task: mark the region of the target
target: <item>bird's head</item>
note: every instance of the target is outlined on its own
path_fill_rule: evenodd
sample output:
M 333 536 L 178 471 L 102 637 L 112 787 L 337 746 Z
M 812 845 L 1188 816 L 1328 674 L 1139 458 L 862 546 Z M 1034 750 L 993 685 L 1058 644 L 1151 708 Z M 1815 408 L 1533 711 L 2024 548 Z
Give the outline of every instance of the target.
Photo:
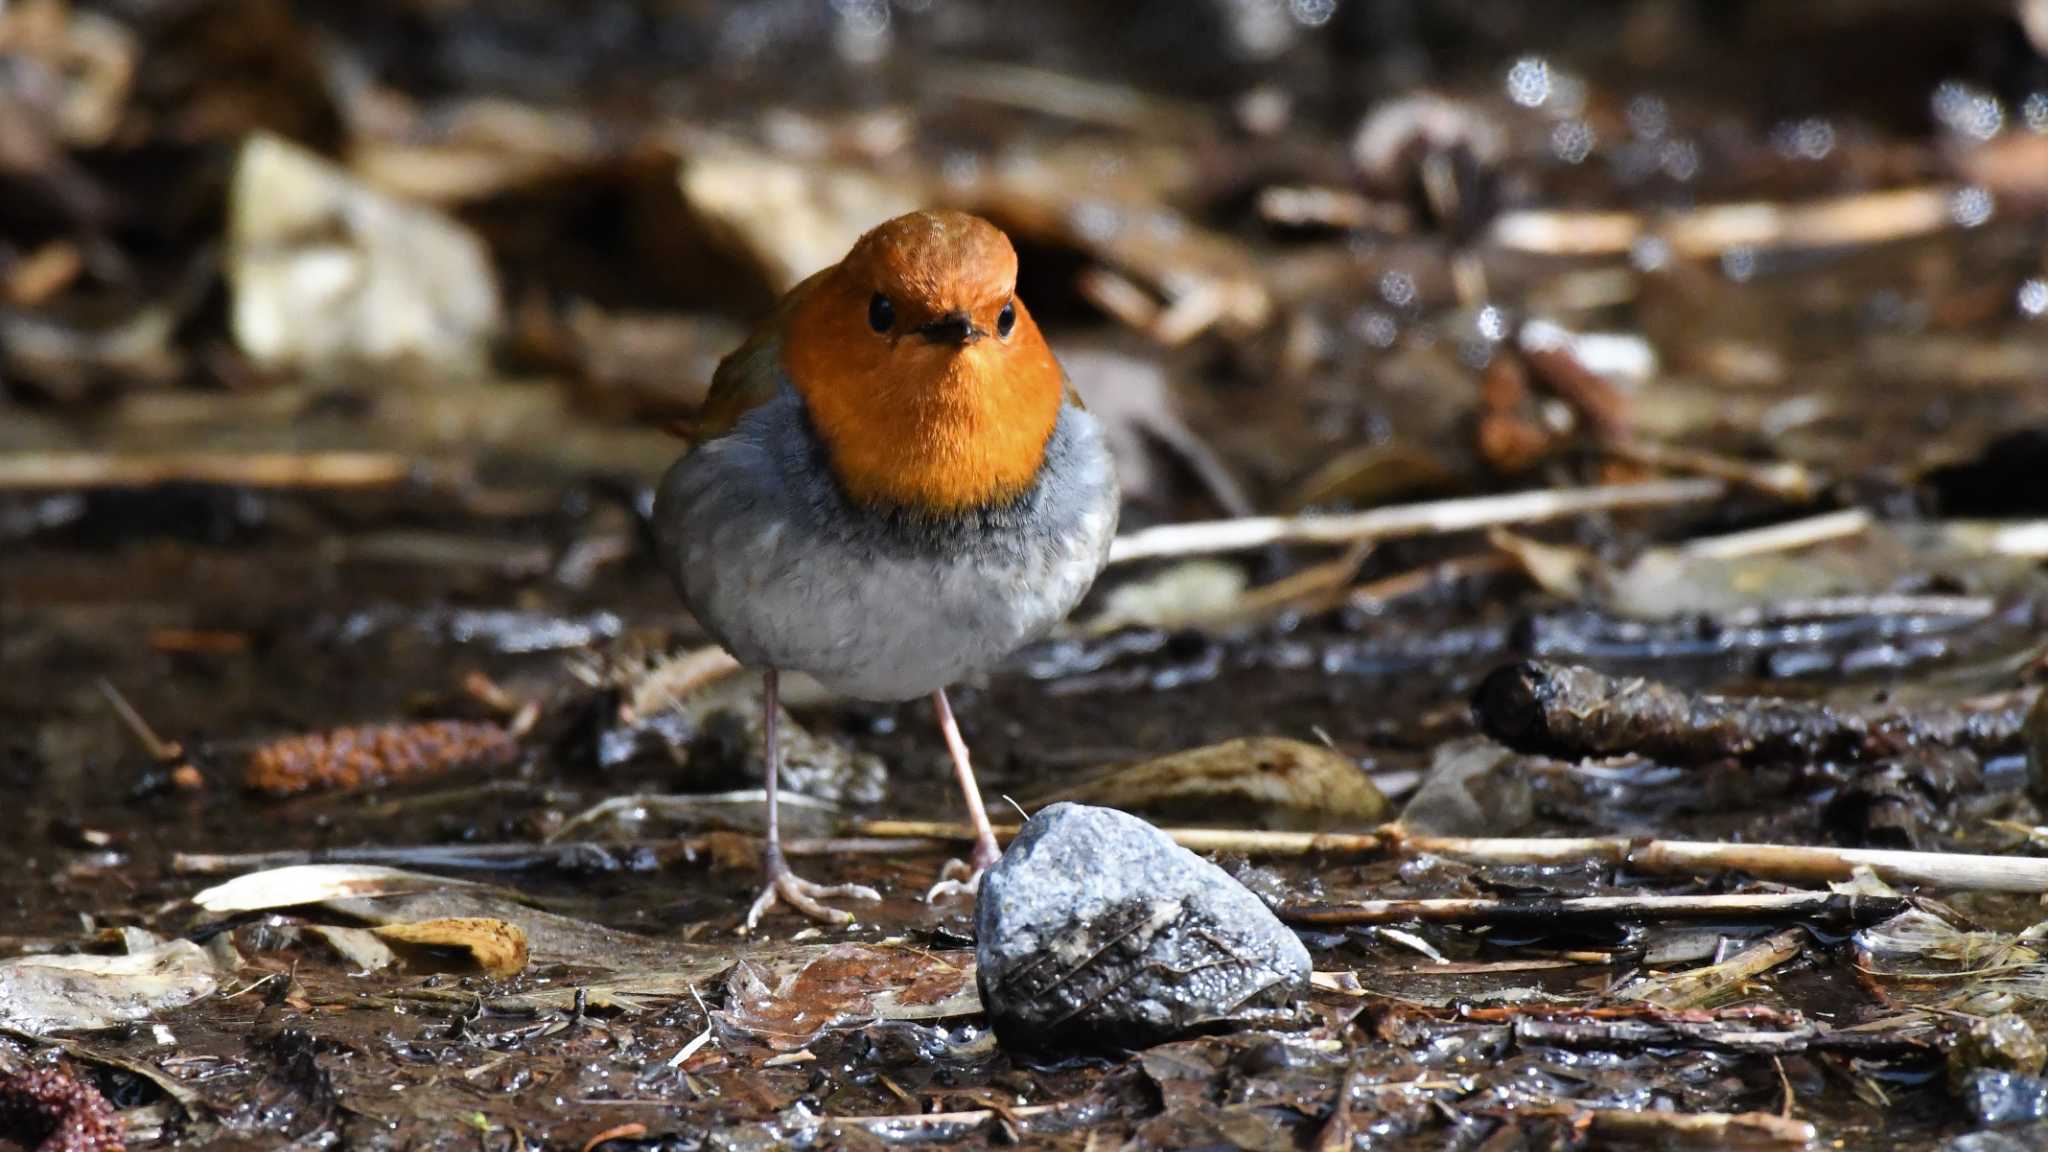
M 1003 232 L 978 217 L 951 211 L 920 211 L 888 221 L 863 236 L 840 264 L 820 274 L 787 315 L 782 362 L 805 403 L 840 483 L 855 499 L 930 512 L 954 512 L 1002 501 L 1025 490 L 1037 476 L 1065 393 L 1064 375 L 1021 300 L 1015 298 L 1017 255 Z

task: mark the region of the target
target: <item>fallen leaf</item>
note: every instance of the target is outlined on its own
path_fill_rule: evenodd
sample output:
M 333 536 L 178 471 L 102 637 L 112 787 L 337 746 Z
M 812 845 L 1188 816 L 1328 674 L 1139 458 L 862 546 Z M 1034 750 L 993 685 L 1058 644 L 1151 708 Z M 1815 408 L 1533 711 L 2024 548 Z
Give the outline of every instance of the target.
M 387 944 L 400 946 L 398 950 L 459 950 L 467 953 L 472 961 L 487 974 L 500 977 L 514 975 L 526 968 L 529 952 L 526 934 L 518 925 L 503 920 L 475 917 L 456 917 L 382 926 L 373 930 L 376 936 Z
M 469 886 L 468 882 L 376 865 L 336 864 L 292 865 L 245 875 L 204 890 L 192 897 L 194 904 L 212 913 L 223 914 L 285 908 L 340 899 L 410 893 Z
M 390 947 L 369 930 L 349 927 L 322 925 L 308 925 L 305 930 L 308 935 L 323 942 L 358 972 L 374 972 L 397 964 L 397 957 Z
M 1279 737 L 1250 737 L 1192 749 L 1109 771 L 1102 777 L 1033 801 L 1032 808 L 1065 801 L 1152 812 L 1173 808 L 1214 813 L 1220 803 L 1232 806 L 1235 819 L 1265 826 L 1316 829 L 1368 826 L 1383 820 L 1389 805 L 1365 771 L 1352 758 L 1320 745 Z M 1255 807 L 1256 816 L 1240 811 L 1245 804 Z
M 781 1053 L 800 1051 L 826 1030 L 856 1026 L 877 1020 L 919 1020 L 971 1014 L 980 1008 L 972 955 L 964 952 L 930 953 L 907 949 L 848 944 L 832 946 L 823 952 L 741 961 L 728 979 L 727 1009 L 715 1014 L 720 1023 Z
M 143 1019 L 158 1011 L 186 1004 L 213 993 L 219 985 L 214 962 L 204 949 L 188 940 L 175 940 L 148 951 L 115 956 L 79 954 L 25 956 L 0 963 L 0 1025 L 39 1036 L 57 1030 L 90 1030 Z
M 1120 584 L 1107 595 L 1102 611 L 1086 625 L 1089 633 L 1100 634 L 1131 627 L 1176 629 L 1197 621 L 1225 616 L 1242 600 L 1248 581 L 1241 565 L 1200 558 L 1173 565 L 1146 579 Z
M 1593 571 L 1596 561 L 1591 553 L 1583 549 L 1546 543 L 1499 528 L 1489 531 L 1488 542 L 1507 556 L 1541 589 L 1560 598 L 1575 600 L 1585 594 L 1589 572 Z

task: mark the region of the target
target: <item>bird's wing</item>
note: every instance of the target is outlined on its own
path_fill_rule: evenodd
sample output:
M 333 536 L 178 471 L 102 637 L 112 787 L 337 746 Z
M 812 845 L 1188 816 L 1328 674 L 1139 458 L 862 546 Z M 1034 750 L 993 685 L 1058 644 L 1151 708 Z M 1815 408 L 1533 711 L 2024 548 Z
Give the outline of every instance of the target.
M 699 443 L 728 434 L 746 413 L 774 398 L 782 375 L 781 357 L 782 333 L 795 306 L 819 283 L 825 272 L 820 272 L 799 283 L 784 295 L 773 311 L 756 326 L 746 340 L 719 363 L 704 402 L 682 433 L 689 440 Z

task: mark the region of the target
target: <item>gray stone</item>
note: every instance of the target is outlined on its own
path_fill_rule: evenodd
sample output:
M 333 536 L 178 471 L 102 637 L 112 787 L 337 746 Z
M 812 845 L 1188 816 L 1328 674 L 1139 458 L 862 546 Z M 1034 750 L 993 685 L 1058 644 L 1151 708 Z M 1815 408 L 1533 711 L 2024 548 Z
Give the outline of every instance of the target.
M 1968 1074 L 1963 1084 L 1962 1094 L 1965 1107 L 1979 1124 L 1990 1127 L 2009 1127 L 2048 1120 L 2048 1080 L 2013 1072 L 1978 1069 Z
M 1066 803 L 1051 805 L 1032 818 L 982 882 L 976 915 L 979 984 L 990 1021 L 1005 1044 L 1031 1049 L 1067 1045 L 1140 1047 L 1190 1033 L 1234 1026 L 1291 1023 L 1312 971 L 1307 950 L 1258 898 L 1218 868 L 1178 845 L 1141 819 L 1111 809 Z
M 1989 1130 L 1966 1134 L 1950 1138 L 1939 1146 L 1939 1152 L 2037 1152 L 2048 1145 L 2048 1123 L 2011 1132 Z

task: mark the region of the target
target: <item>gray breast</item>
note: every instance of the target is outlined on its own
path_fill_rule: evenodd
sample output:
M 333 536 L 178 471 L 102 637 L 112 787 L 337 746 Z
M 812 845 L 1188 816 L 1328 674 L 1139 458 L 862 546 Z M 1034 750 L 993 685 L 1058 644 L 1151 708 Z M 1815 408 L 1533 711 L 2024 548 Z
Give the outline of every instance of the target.
M 1072 405 L 1062 408 L 1036 485 L 1009 505 L 943 518 L 872 510 L 850 502 L 833 482 L 796 393 L 785 385 L 773 401 L 747 415 L 729 435 L 697 447 L 670 470 L 657 493 L 655 524 L 663 562 L 688 606 L 715 638 L 744 663 L 809 673 L 835 691 L 858 699 L 909 700 L 988 668 L 1062 619 L 1084 595 L 1104 563 L 1117 521 L 1118 492 L 1098 422 Z

